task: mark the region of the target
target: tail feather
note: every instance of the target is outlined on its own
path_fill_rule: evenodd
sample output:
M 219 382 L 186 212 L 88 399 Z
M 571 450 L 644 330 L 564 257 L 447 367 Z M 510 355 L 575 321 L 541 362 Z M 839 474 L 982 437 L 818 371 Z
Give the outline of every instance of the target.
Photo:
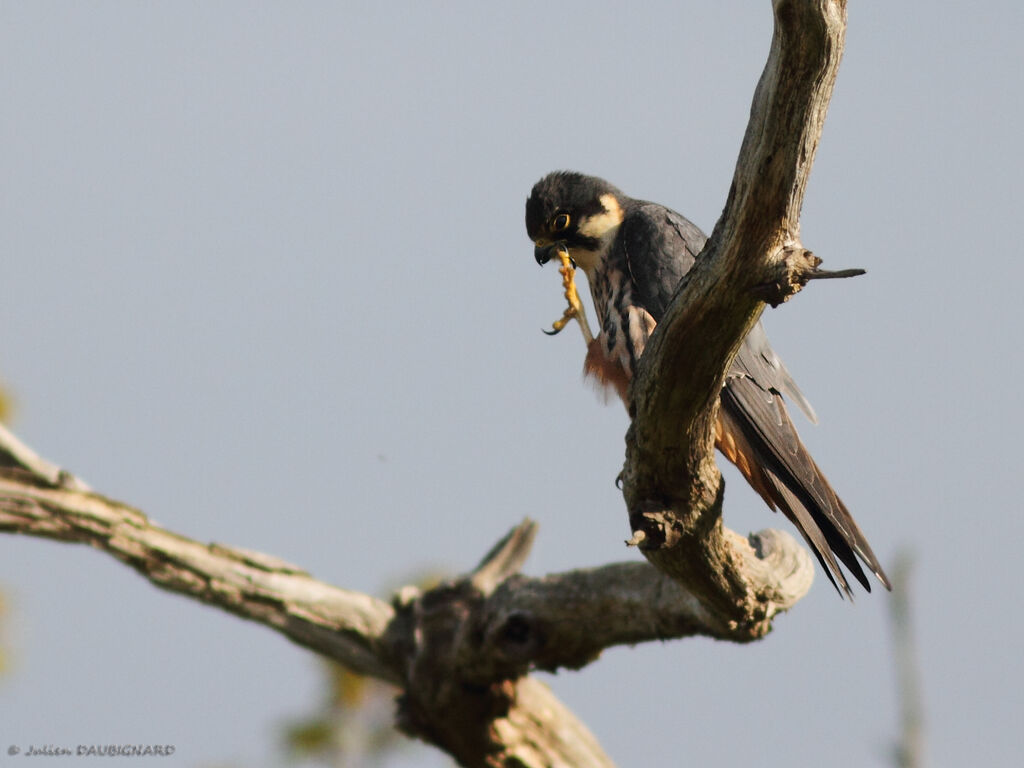
M 802 443 L 779 395 L 760 387 L 749 377 L 729 378 L 723 390 L 717 444 L 728 459 L 737 465 L 753 487 L 773 509 L 778 508 L 794 523 L 813 551 L 839 593 L 853 596 L 839 562 L 870 592 L 870 583 L 858 559 L 862 560 L 887 588 L 891 589 L 889 580 L 856 523 Z
M 774 473 L 767 473 L 773 484 L 777 493 L 778 505 L 787 518 L 793 522 L 821 564 L 826 574 L 835 588 L 843 595 L 852 600 L 853 593 L 848 582 L 833 553 L 834 549 L 828 535 L 817 523 L 814 517 L 808 510 Z M 870 586 L 855 559 L 851 571 L 869 592 Z M 840 555 L 840 559 L 849 567 L 847 560 Z

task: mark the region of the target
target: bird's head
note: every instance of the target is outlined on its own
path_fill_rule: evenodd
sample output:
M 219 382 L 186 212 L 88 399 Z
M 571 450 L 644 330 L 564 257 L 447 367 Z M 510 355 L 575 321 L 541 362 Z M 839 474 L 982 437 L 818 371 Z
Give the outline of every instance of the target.
M 538 263 L 543 265 L 555 255 L 560 247 L 566 247 L 572 260 L 589 274 L 599 260 L 602 251 L 623 219 L 622 205 L 625 198 L 619 190 L 602 179 L 573 172 L 562 171 L 549 174 L 535 184 L 526 203 L 526 226 L 528 235 L 535 245 L 534 255 Z

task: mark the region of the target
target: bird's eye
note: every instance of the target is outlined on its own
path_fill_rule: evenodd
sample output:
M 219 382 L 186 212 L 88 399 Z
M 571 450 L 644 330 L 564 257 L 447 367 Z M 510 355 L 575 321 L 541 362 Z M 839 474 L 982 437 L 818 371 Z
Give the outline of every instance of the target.
M 564 213 L 559 213 L 552 219 L 552 229 L 555 231 L 561 231 L 567 229 L 570 223 L 570 218 L 568 214 Z

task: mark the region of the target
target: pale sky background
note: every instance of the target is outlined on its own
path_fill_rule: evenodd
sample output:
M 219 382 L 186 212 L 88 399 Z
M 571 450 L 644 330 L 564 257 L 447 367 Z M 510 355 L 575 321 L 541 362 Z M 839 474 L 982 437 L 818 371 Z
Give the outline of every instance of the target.
M 676 207 L 709 232 L 722 208 L 772 27 L 769 1 L 754 2 L 623 3 L 94 3 L 0 2 L 0 378 L 16 397 L 15 432 L 42 454 L 179 533 L 276 554 L 335 585 L 380 594 L 427 567 L 463 572 L 524 515 L 542 525 L 527 572 L 535 575 L 641 557 L 624 547 L 628 520 L 614 479 L 622 464 L 626 414 L 580 381 L 583 345 L 574 327 L 553 340 L 540 334 L 563 310 L 557 270 L 537 268 L 521 221 L 528 189 L 544 172 L 565 167 L 605 176 L 630 194 Z M 851 3 L 847 50 L 802 214 L 803 241 L 833 268 L 865 266 L 866 278 L 814 286 L 764 318 L 774 345 L 818 410 L 821 426 L 797 425 L 886 565 L 906 547 L 918 558 L 913 587 L 931 766 L 1018 766 L 1024 746 L 1024 626 L 1020 598 L 1021 318 L 1021 150 L 1024 8 L 1020 3 Z M 8 606 L 0 637 L 12 664 L 0 680 L 0 763 L 8 745 L 151 742 L 176 745 L 174 764 L 280 766 L 279 724 L 313 709 L 322 679 L 315 657 L 268 630 L 154 588 L 125 566 L 87 548 L 0 537 L 0 587 Z M 621 765 L 887 766 L 899 723 L 885 593 L 841 602 L 819 569 L 813 590 L 763 643 L 741 647 L 698 639 L 611 650 L 586 670 L 545 677 Z M 725 522 L 741 532 L 788 524 L 728 473 Z M 440 752 L 412 746 L 388 766 L 446 766 Z

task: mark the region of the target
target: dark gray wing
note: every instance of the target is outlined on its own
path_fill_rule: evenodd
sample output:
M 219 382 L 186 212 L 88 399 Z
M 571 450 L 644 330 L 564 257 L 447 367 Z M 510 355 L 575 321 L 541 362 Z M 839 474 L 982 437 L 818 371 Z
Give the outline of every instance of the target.
M 638 298 L 655 320 L 660 321 L 678 287 L 680 280 L 692 266 L 696 257 L 704 247 L 707 237 L 697 226 L 677 212 L 654 203 L 636 202 L 629 206 L 620 231 L 620 239 L 627 268 L 638 291 Z M 745 339 L 734 366 L 742 369 L 738 372 L 752 377 L 760 384 L 792 400 L 814 424 L 818 422 L 813 408 L 770 345 L 760 320 Z
M 683 277 L 693 265 L 707 238 L 699 228 L 680 214 L 654 203 L 634 202 L 626 207 L 626 213 L 620 228 L 616 244 L 622 252 L 612 254 L 612 258 L 621 258 L 632 280 L 639 301 L 657 322 L 663 316 Z
M 748 334 L 738 355 L 746 373 L 762 384 L 771 388 L 794 402 L 812 423 L 817 423 L 817 417 L 812 406 L 803 394 L 778 356 L 771 347 L 760 320 Z
M 747 479 L 772 507 L 778 507 L 796 526 L 814 552 L 837 590 L 850 596 L 851 591 L 836 556 L 869 592 L 871 587 L 857 559 L 858 555 L 888 588 L 889 582 L 861 531 L 800 440 L 781 396 L 791 397 L 814 422 L 814 411 L 768 343 L 768 338 L 759 322 L 743 342 L 722 391 L 721 431 L 730 449 L 718 445 L 735 462 L 738 452 L 749 452 L 736 462 Z M 623 259 L 631 277 L 636 298 L 658 322 L 668 306 L 683 275 L 691 268 L 707 237 L 698 228 L 676 212 L 652 203 L 634 203 L 627 211 L 618 235 L 621 252 L 612 256 Z

